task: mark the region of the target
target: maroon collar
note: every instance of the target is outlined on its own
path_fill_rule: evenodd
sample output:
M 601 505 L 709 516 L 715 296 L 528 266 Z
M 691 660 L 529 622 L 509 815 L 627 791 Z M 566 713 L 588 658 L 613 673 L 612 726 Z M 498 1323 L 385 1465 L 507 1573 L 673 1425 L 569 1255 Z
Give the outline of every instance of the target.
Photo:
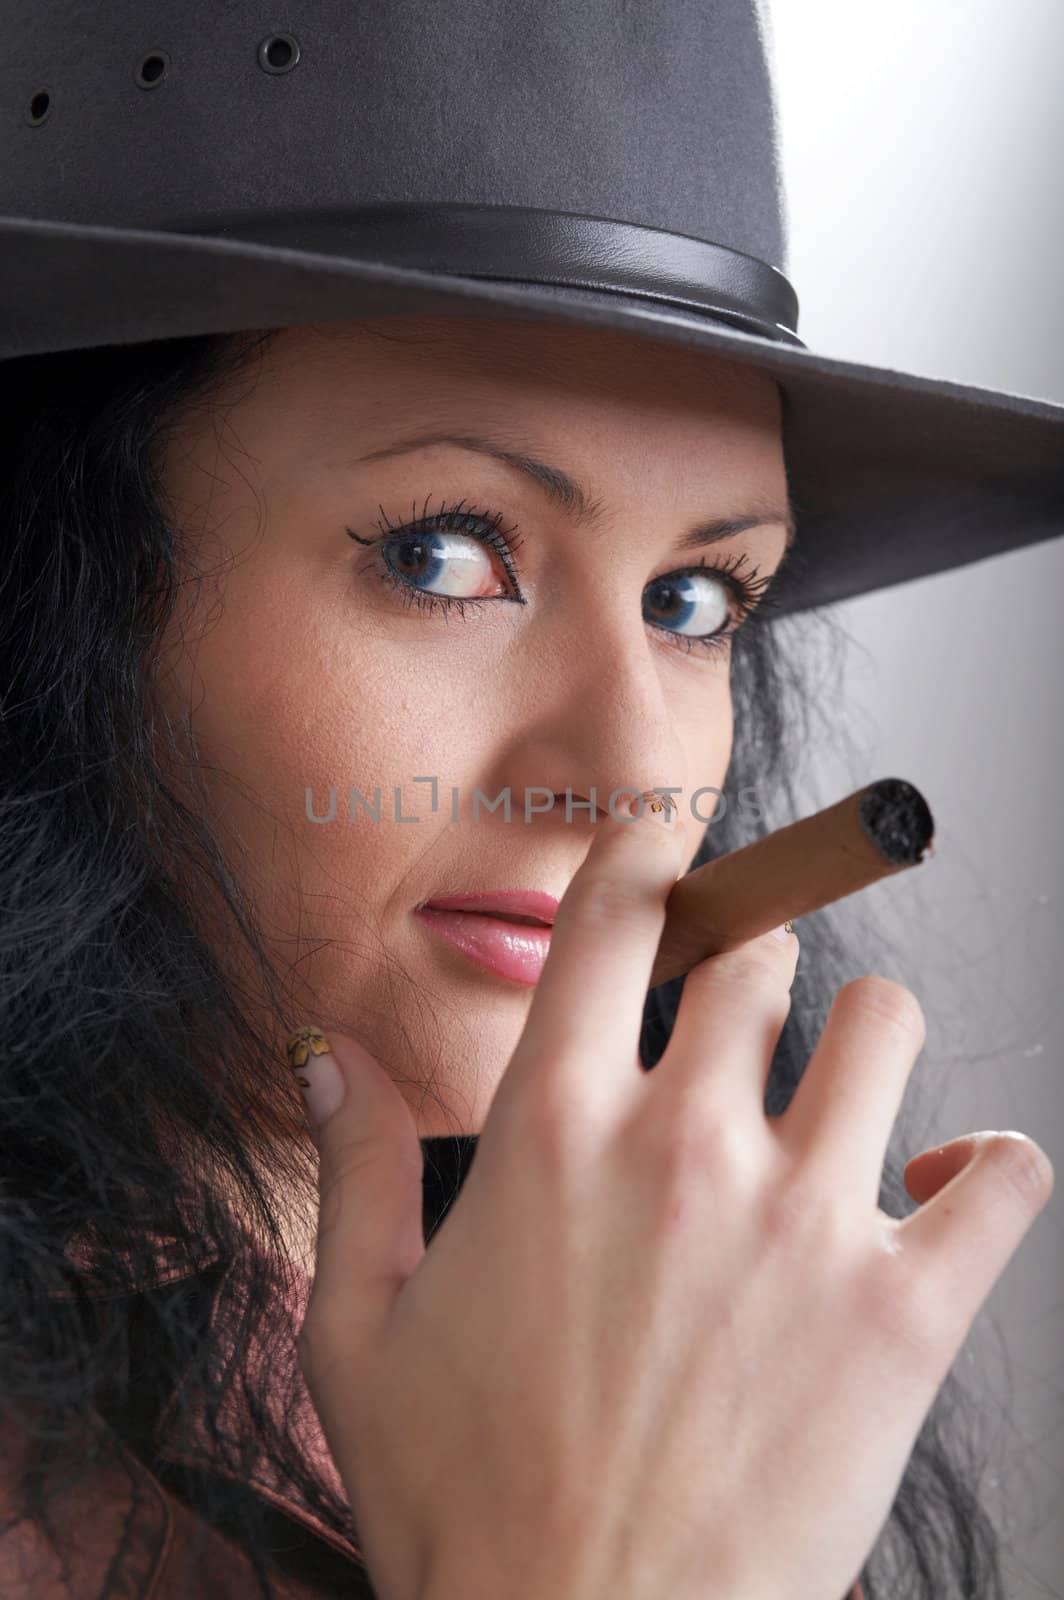
M 239 1474 L 222 1464 L 206 1424 L 203 1402 L 195 1384 L 191 1361 L 159 1416 L 153 1434 L 153 1453 L 159 1461 L 203 1467 L 250 1488 L 255 1494 L 302 1525 L 351 1560 L 364 1563 L 360 1550 L 321 1521 L 305 1502 L 298 1488 L 280 1475 L 262 1451 L 258 1451 Z M 286 1430 L 313 1474 L 344 1502 L 349 1497 L 334 1463 L 299 1366 L 294 1337 L 280 1349 L 275 1346 L 267 1355 L 256 1333 L 248 1357 L 248 1374 L 258 1372 L 264 1381 L 258 1387 L 266 1405 L 273 1407 L 278 1426 L 283 1421 L 285 1396 L 295 1395 L 288 1409 Z M 312 1283 L 309 1273 L 290 1261 L 276 1267 L 277 1291 L 288 1306 L 294 1330 L 301 1326 Z M 235 1440 L 248 1438 L 236 1384 L 228 1386 L 217 1416 L 218 1429 Z M 208 1322 L 207 1337 L 212 1333 L 222 1290 L 220 1284 Z M 233 1275 L 235 1262 L 226 1270 L 225 1281 Z
M 203 1468 L 242 1485 L 357 1564 L 365 1565 L 360 1549 L 322 1522 L 305 1501 L 297 1486 L 280 1476 L 263 1451 L 254 1452 L 248 1466 L 239 1474 L 222 1462 L 206 1422 L 205 1402 L 196 1384 L 191 1358 L 160 1411 L 152 1435 L 152 1454 L 160 1461 Z M 295 1338 L 266 1354 L 256 1333 L 248 1359 L 248 1376 L 257 1370 L 264 1379 L 261 1389 L 266 1405 L 276 1405 L 276 1418 L 281 1420 L 286 1395 L 292 1394 L 286 1430 L 313 1474 L 346 1503 L 348 1495 L 330 1453 L 299 1367 Z M 149 1277 L 138 1282 L 140 1288 L 157 1288 L 189 1278 L 214 1266 L 218 1252 L 205 1252 L 200 1260 L 191 1262 L 177 1240 L 159 1235 L 155 1239 L 155 1267 Z M 312 1283 L 311 1275 L 289 1260 L 273 1266 L 277 1295 L 287 1304 L 293 1329 L 301 1327 Z M 247 1440 L 251 1432 L 245 1426 L 238 1384 L 229 1385 L 216 1418 L 218 1430 L 227 1438 Z M 77 1237 L 67 1245 L 67 1256 L 86 1275 L 83 1291 L 91 1297 L 108 1292 L 93 1286 L 93 1268 L 99 1257 L 93 1245 Z M 234 1258 L 217 1286 L 207 1327 L 207 1338 L 214 1331 L 223 1288 L 232 1279 L 237 1263 Z M 252 1234 L 247 1233 L 248 1249 L 262 1250 Z M 73 1299 L 72 1292 L 53 1291 L 53 1298 Z M 247 1462 L 249 1445 L 242 1442 L 241 1458 Z

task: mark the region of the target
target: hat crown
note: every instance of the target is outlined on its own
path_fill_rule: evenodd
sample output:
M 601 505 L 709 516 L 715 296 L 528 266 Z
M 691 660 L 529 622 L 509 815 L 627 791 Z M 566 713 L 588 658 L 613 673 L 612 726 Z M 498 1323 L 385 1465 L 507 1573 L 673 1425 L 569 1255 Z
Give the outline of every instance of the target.
M 260 11 L 260 0 L 101 0 L 9 0 L 1 94 L 7 136 L 0 144 L 0 363 L 89 348 L 398 315 L 478 316 L 617 330 L 645 341 L 649 361 L 658 346 L 673 345 L 758 369 L 778 379 L 788 482 L 801 533 L 773 597 L 781 610 L 796 611 L 1059 535 L 1064 494 L 1064 406 L 846 362 L 807 350 L 797 332 L 798 299 L 785 274 L 784 208 L 764 0 L 336 0 Z M 8 366 L 12 395 L 19 406 L 25 387 Z
M 109 226 L 209 228 L 212 217 L 305 212 L 397 202 L 527 207 L 626 221 L 721 244 L 784 271 L 784 219 L 774 103 L 762 10 L 757 0 L 542 0 L 533 5 L 483 0 L 320 0 L 279 13 L 249 0 L 217 0 L 210 6 L 108 0 L 105 13 L 64 0 L 15 0 L 2 87 L 8 136 L 0 149 L 0 213 Z

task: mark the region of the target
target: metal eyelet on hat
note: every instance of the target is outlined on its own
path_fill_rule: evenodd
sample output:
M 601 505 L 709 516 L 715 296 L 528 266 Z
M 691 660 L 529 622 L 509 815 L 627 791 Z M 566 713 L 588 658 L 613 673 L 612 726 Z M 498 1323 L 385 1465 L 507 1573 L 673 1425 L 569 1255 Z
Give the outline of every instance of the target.
M 24 113 L 24 121 L 30 126 L 39 126 L 47 119 L 51 112 L 53 101 L 52 93 L 48 90 L 40 90 L 33 95 L 27 109 Z
M 259 64 L 264 70 L 274 74 L 281 74 L 290 71 L 298 64 L 301 54 L 301 48 L 295 37 L 288 33 L 277 33 L 269 36 L 260 43 L 257 54 Z
M 134 71 L 133 76 L 135 84 L 141 89 L 153 89 L 169 74 L 170 58 L 167 52 L 159 49 L 153 49 L 143 56 Z

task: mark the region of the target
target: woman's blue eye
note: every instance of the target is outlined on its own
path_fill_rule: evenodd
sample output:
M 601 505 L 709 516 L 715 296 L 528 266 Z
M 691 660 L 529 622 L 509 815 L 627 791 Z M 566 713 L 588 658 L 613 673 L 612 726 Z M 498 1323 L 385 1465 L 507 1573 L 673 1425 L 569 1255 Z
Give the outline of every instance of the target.
M 654 622 L 653 610 L 666 615 L 665 620 L 673 623 L 677 633 L 697 639 L 716 634 L 725 626 L 733 608 L 725 591 L 727 587 L 719 577 L 707 583 L 708 569 L 703 573 L 687 572 L 667 575 L 654 580 L 647 587 L 646 595 L 653 598 L 644 600 L 644 616 Z
M 486 586 L 497 585 L 495 565 L 485 544 L 472 536 L 449 533 L 432 532 L 406 536 L 393 542 L 386 542 L 382 549 L 382 558 L 397 577 L 420 589 L 430 589 L 447 598 L 475 599 L 490 597 Z
M 465 605 L 477 606 L 498 599 L 524 604 L 512 560 L 521 540 L 514 537 L 515 529 L 501 529 L 501 516 L 462 509 L 462 502 L 431 517 L 412 518 L 411 522 L 394 529 L 382 511 L 385 525 L 379 540 L 362 539 L 350 528 L 345 530 L 356 542 L 380 548 L 379 578 L 401 593 L 404 603 L 431 611 L 437 607 L 464 615 Z M 740 553 L 721 565 L 703 563 L 655 578 L 647 587 L 643 617 L 685 649 L 724 650 L 773 577 L 761 577 L 756 569 L 741 575 L 746 553 Z M 497 552 L 513 592 L 500 594 L 487 592 L 497 579 L 489 550 Z M 738 619 L 729 627 L 729 616 Z

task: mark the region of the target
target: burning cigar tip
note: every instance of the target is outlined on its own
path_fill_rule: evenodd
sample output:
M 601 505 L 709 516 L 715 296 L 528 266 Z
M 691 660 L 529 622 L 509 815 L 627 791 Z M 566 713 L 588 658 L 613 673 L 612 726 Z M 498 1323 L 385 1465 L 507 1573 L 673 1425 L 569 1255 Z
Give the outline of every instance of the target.
M 852 894 L 894 872 L 913 866 L 933 850 L 934 823 L 930 807 L 914 785 L 893 776 L 866 785 L 836 803 L 681 875 L 669 895 L 665 922 L 651 974 L 650 988 L 690 971 L 701 961 L 761 935 L 791 918 L 801 917 Z
M 921 861 L 926 850 L 933 852 L 934 821 L 930 808 L 919 790 L 909 782 L 896 778 L 885 778 L 868 785 L 862 794 L 859 804 L 859 816 L 866 834 L 887 861 L 896 866 L 911 865 Z

